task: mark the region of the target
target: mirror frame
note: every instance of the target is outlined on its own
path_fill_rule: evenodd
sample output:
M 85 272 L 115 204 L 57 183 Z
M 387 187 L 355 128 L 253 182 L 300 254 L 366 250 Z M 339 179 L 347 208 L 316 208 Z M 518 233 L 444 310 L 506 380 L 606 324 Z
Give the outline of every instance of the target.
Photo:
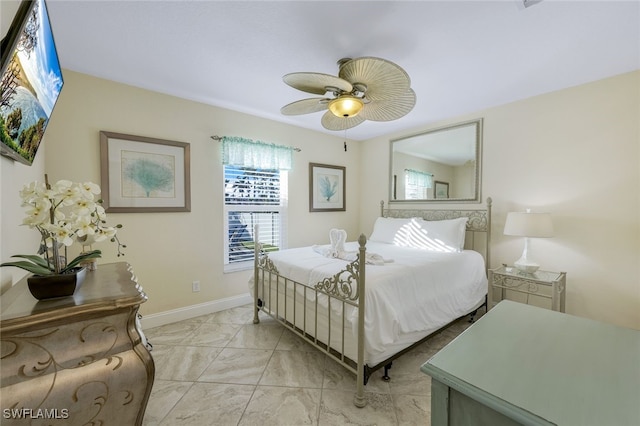
M 436 128 L 404 136 L 390 140 L 389 175 L 389 203 L 481 203 L 482 154 L 483 136 L 483 118 L 476 119 Z M 448 130 L 470 125 L 476 124 L 475 158 L 476 162 L 475 173 L 474 197 L 468 198 L 440 199 L 422 199 L 400 200 L 394 199 L 393 195 L 395 185 L 393 171 L 394 149 L 394 143 L 410 138 Z

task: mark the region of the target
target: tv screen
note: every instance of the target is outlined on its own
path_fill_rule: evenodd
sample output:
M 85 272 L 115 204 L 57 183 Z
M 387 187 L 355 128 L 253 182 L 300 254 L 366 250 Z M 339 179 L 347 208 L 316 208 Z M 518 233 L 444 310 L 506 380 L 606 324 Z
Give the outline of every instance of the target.
M 1 82 L 0 115 L 0 154 L 31 166 L 41 142 L 50 117 L 63 85 L 63 79 L 45 2 L 41 0 L 23 0 L 5 38 L 0 44 L 2 78 Z

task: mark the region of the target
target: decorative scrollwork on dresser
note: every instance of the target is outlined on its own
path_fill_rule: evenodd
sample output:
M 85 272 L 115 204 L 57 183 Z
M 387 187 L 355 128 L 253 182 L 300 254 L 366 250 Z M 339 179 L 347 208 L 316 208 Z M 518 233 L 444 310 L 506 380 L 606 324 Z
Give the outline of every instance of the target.
M 32 424 L 25 419 L 51 418 L 69 425 L 106 425 L 141 424 L 153 382 L 155 367 L 145 344 L 137 319 L 138 306 L 146 300 L 146 296 L 135 280 L 129 266 L 125 262 L 98 266 L 98 270 L 88 273 L 84 283 L 73 297 L 39 301 L 34 300 L 21 282 L 8 291 L 11 303 L 3 304 L 0 343 L 2 424 Z

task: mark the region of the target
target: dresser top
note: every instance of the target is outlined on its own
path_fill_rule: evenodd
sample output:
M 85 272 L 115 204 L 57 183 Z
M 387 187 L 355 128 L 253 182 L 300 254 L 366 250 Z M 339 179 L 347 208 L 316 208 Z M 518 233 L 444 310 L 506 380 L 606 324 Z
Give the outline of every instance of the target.
M 629 329 L 510 301 L 502 301 L 478 321 L 423 365 L 421 370 L 448 386 L 466 394 L 499 412 L 518 419 L 522 424 L 595 425 L 640 425 L 640 407 L 638 403 L 640 386 L 640 331 Z
M 19 328 L 35 325 L 73 316 L 87 315 L 96 312 L 138 305 L 146 301 L 147 297 L 137 282 L 130 265 L 125 262 L 99 264 L 97 270 L 87 272 L 84 281 L 73 296 L 40 301 L 34 298 L 29 291 L 26 277 L 4 293 L 1 298 L 0 332 L 5 332 Z

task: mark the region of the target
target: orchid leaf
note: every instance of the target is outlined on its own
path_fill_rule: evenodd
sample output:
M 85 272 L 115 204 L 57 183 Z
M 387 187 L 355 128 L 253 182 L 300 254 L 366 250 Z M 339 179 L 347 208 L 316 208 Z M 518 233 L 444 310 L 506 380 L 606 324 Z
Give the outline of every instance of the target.
M 27 260 L 35 264 L 44 268 L 51 269 L 52 269 L 52 265 L 50 265 L 48 261 L 42 257 L 37 255 L 14 255 L 10 257 L 13 257 L 22 258 Z
M 15 262 L 8 262 L 0 264 L 0 267 L 11 266 L 17 267 L 37 275 L 52 275 L 55 273 L 51 269 L 26 261 L 17 261 Z
M 15 255 L 11 257 L 16 257 L 26 259 L 24 261 L 8 262 L 0 264 L 0 267 L 11 266 L 17 267 L 37 275 L 52 275 L 56 273 L 52 266 L 42 257 L 35 255 Z M 83 253 L 78 256 L 68 263 L 59 273 L 65 273 L 77 266 L 82 262 L 89 259 L 100 258 L 101 256 L 101 250 L 94 250 L 89 252 Z
M 61 271 L 63 273 L 75 267 L 85 260 L 97 258 L 101 258 L 101 250 L 94 250 L 89 252 L 83 253 L 68 263 L 66 267 Z

